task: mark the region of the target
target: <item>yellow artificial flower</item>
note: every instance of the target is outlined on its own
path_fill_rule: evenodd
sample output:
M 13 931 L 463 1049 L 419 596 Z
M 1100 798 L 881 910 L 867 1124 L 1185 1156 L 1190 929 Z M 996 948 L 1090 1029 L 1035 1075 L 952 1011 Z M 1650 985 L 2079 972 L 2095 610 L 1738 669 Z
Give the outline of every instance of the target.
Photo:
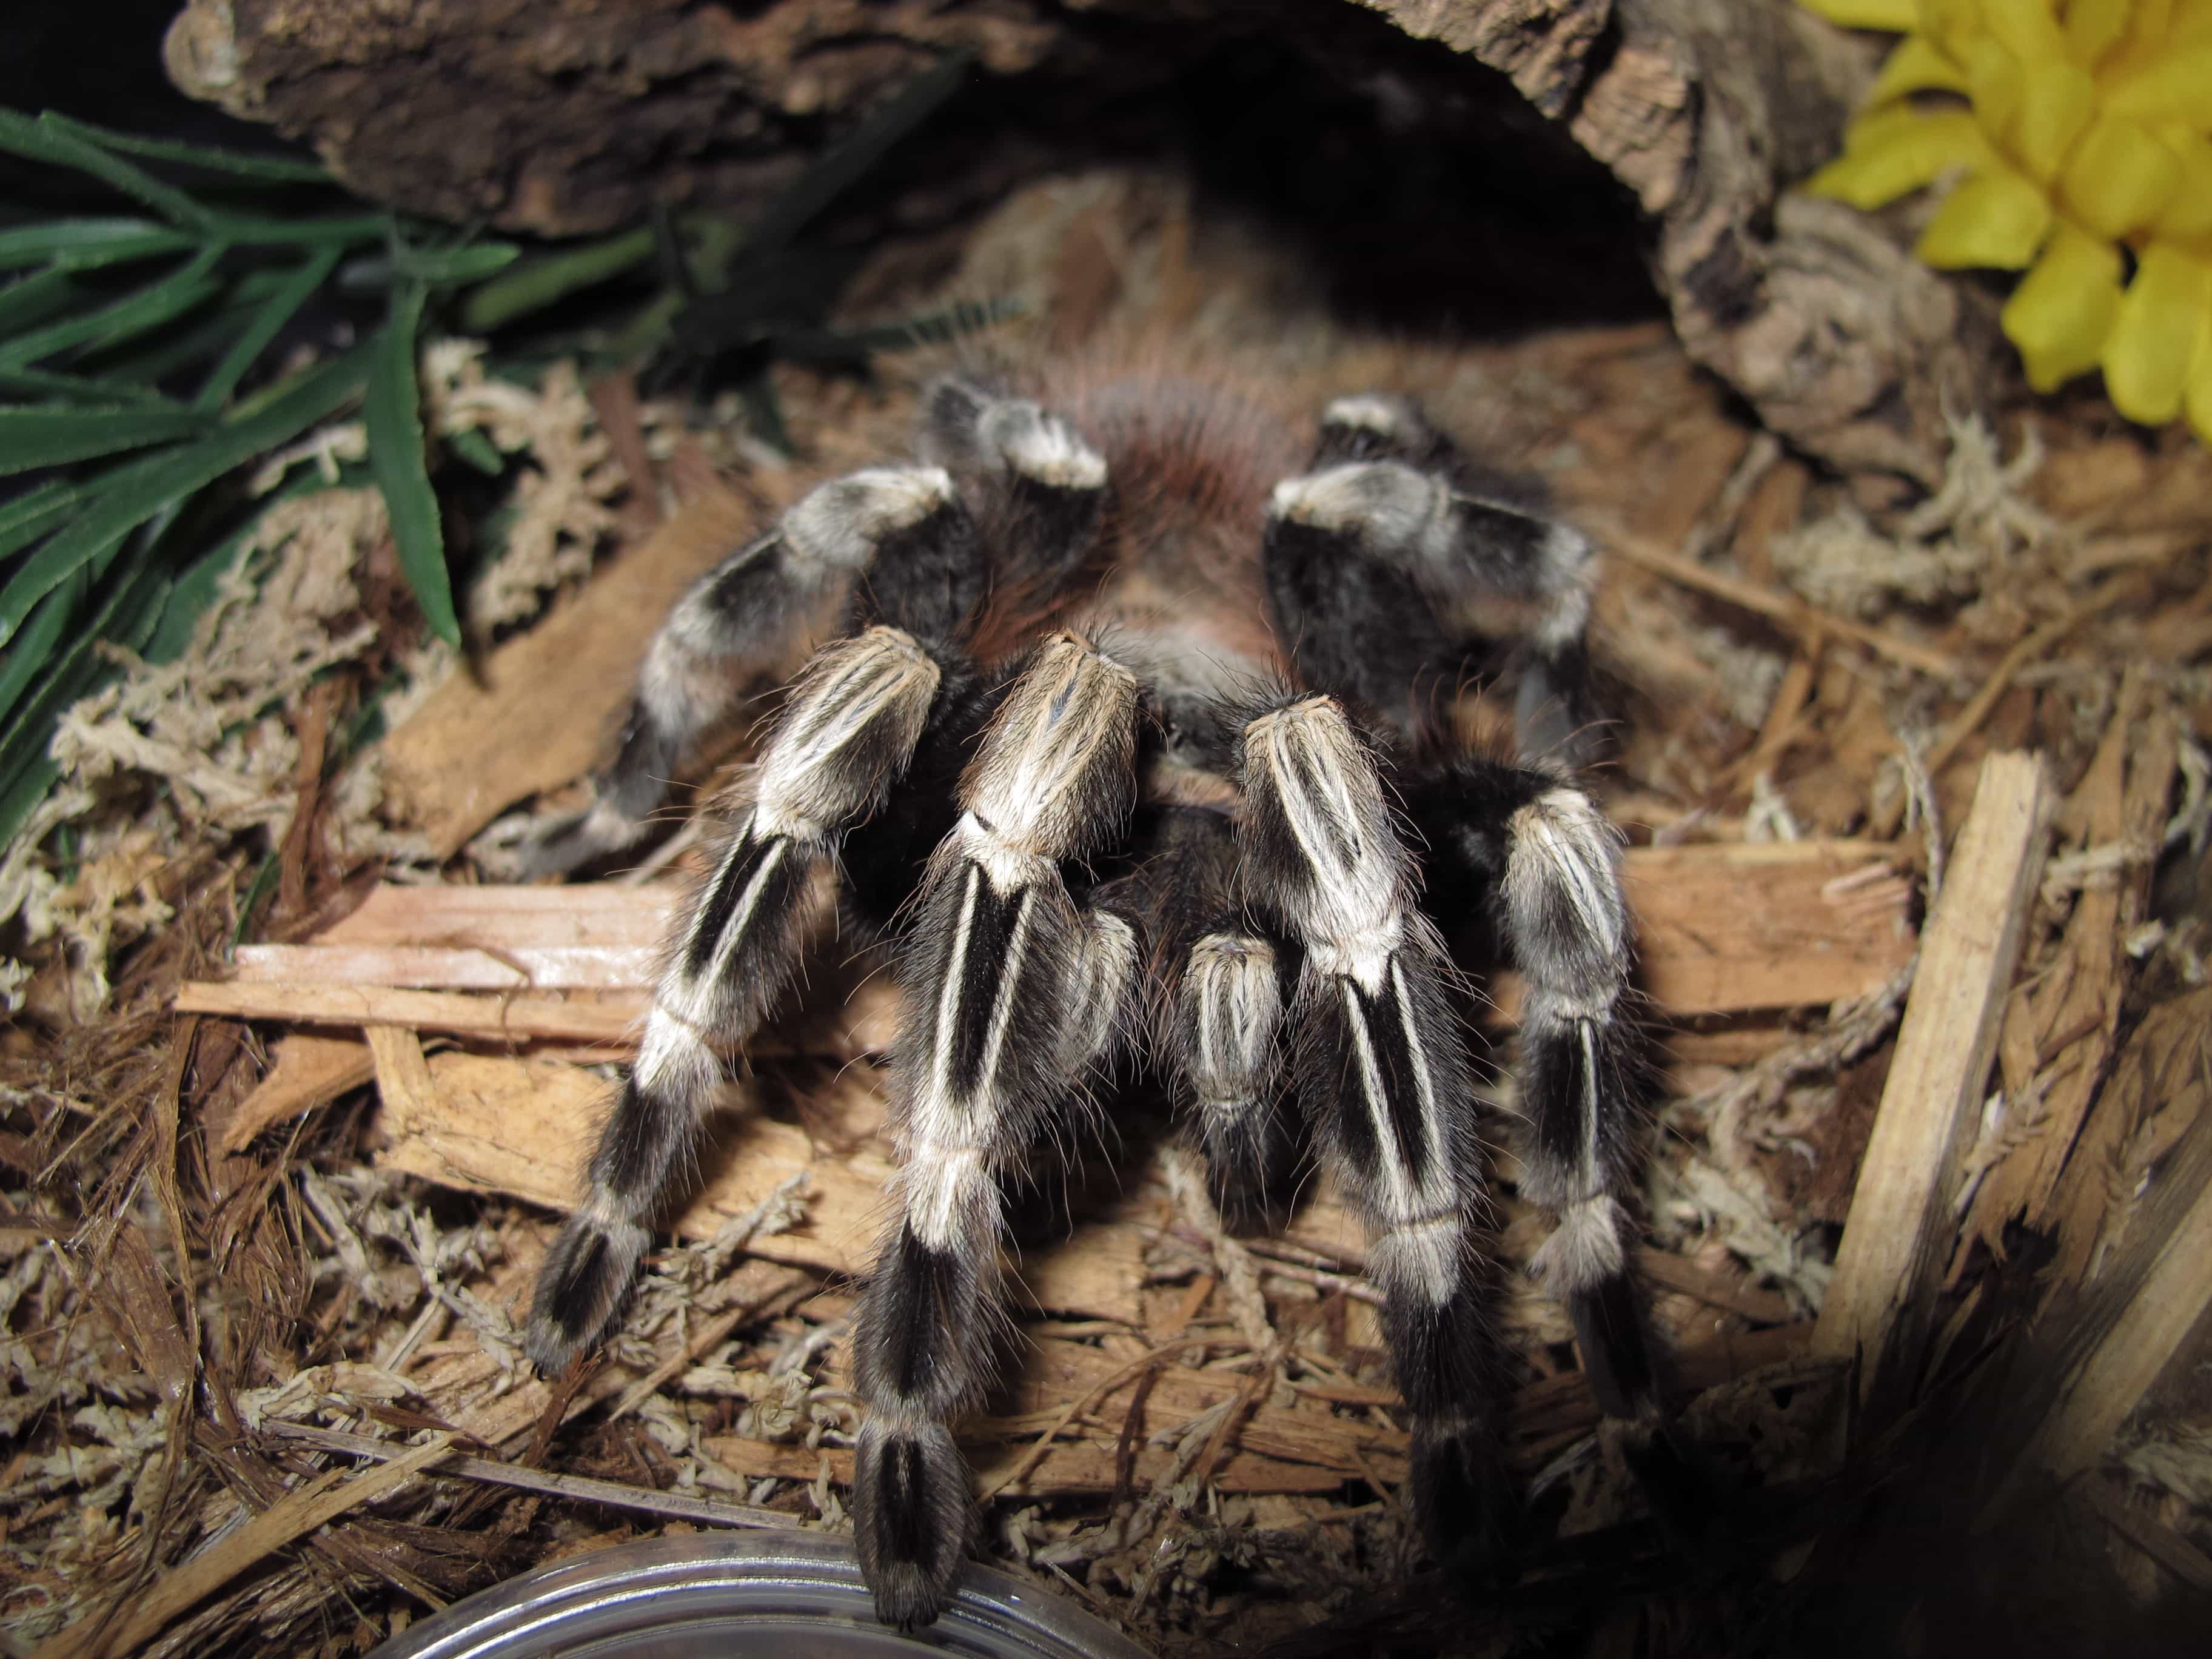
M 2035 389 L 2045 392 L 2090 369 L 2101 368 L 2113 405 L 2130 419 L 2153 425 L 2183 416 L 2212 443 L 2212 0 L 1803 0 L 1808 7 L 1841 25 L 1903 33 L 1845 135 L 1844 154 L 1808 180 L 1808 189 L 1871 210 L 1952 175 L 1958 180 L 1923 233 L 1917 256 L 1940 269 L 1987 267 L 2025 271 L 2001 319 Z

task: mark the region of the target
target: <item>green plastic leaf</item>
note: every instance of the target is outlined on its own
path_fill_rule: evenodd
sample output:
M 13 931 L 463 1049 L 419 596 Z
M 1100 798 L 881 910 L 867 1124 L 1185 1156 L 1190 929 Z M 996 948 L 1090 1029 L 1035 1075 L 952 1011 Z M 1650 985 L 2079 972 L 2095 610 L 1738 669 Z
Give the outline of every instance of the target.
M 333 246 L 319 249 L 295 271 L 289 274 L 276 292 L 264 304 L 250 326 L 240 334 L 204 384 L 195 403 L 198 408 L 215 410 L 227 402 L 241 378 L 296 313 L 327 280 L 342 255 L 342 248 Z
M 480 429 L 467 428 L 446 434 L 444 441 L 447 448 L 468 465 L 487 476 L 497 477 L 505 471 L 505 463 L 498 450 Z
M 427 291 L 423 283 L 410 280 L 394 287 L 388 323 L 374 341 L 365 412 L 371 466 L 386 499 L 401 567 L 433 632 L 450 644 L 459 645 L 459 630 L 453 599 L 437 503 L 425 470 L 424 432 L 420 416 L 416 356 L 416 338 Z
M 183 191 L 53 123 L 52 118 L 35 121 L 13 111 L 0 109 L 0 149 L 33 160 L 72 168 L 90 174 L 136 199 L 180 228 L 204 233 L 211 218 L 207 210 Z
M 327 171 L 317 163 L 288 157 L 255 155 L 210 147 L 150 138 L 108 130 L 48 112 L 40 116 L 40 123 L 112 151 L 136 155 L 242 177 L 282 182 L 325 184 L 332 182 Z
M 870 112 L 852 133 L 824 151 L 745 234 L 746 256 L 756 257 L 781 247 L 836 198 L 873 168 L 884 155 L 915 130 L 957 90 L 974 59 L 974 53 L 963 50 L 951 53 L 904 86 L 884 105 Z
M 0 838 L 9 838 L 49 790 L 58 774 L 48 755 L 55 726 L 66 710 L 120 672 L 119 666 L 94 643 L 105 640 L 134 651 L 144 644 L 158 621 L 170 584 L 158 570 L 141 568 L 113 584 L 35 690 L 14 713 L 0 738 Z
M 0 847 L 12 841 L 20 829 L 51 791 L 59 776 L 59 767 L 41 755 L 0 796 Z
M 223 251 L 222 246 L 206 247 L 167 276 L 99 310 L 22 334 L 0 346 L 0 368 L 26 368 L 68 348 L 85 345 L 112 346 L 158 327 L 198 306 L 223 287 L 222 279 L 209 274 Z
M 200 434 L 211 423 L 207 416 L 192 411 L 171 412 L 138 408 L 89 408 L 77 405 L 44 404 L 0 407 L 0 476 L 134 449 Z
M 73 218 L 0 230 L 0 268 L 14 269 L 51 262 L 64 269 L 83 270 L 185 249 L 194 245 L 195 238 L 143 218 Z
M 0 592 L 0 644 L 7 644 L 38 599 L 171 504 L 271 448 L 289 441 L 357 392 L 368 375 L 370 348 L 362 345 L 315 368 L 250 401 L 211 432 L 194 443 L 127 465 L 86 483 L 87 507 L 27 558 Z
M 392 270 L 401 278 L 410 278 L 434 286 L 478 283 L 511 266 L 522 252 L 520 244 L 488 242 L 438 250 L 400 246 L 392 257 Z
M 70 630 L 89 589 L 89 576 L 81 570 L 38 603 L 0 664 L 0 720 L 4 720 L 52 659 Z
M 652 258 L 654 243 L 651 228 L 640 229 L 531 259 L 471 292 L 463 301 L 459 321 L 464 331 L 473 335 L 489 332 L 520 317 L 548 307 L 573 293 L 623 274 Z
M 0 503 L 0 558 L 14 553 L 53 527 L 82 498 L 78 486 L 58 478 Z
M 66 307 L 80 295 L 65 270 L 51 268 L 0 289 L 0 337 L 15 331 L 34 327 Z
M 96 404 L 122 403 L 152 408 L 181 410 L 185 406 L 147 386 L 124 380 L 38 369 L 0 368 L 0 391 L 28 397 L 48 397 Z

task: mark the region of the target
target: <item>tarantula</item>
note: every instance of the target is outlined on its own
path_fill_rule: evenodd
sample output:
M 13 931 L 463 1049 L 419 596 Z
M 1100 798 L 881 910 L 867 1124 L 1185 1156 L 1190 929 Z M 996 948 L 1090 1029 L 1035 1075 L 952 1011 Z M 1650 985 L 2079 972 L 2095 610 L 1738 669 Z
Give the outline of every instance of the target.
M 833 869 L 848 918 L 890 944 L 903 1002 L 891 1075 L 899 1204 L 854 1321 L 854 1378 L 866 1404 L 852 1498 L 860 1559 L 882 1620 L 908 1628 L 937 1616 L 974 1536 L 969 1478 L 949 1427 L 988 1384 L 1007 1179 L 1114 1065 L 1163 1078 L 1180 1097 L 1224 1207 L 1247 1197 L 1304 1133 L 1323 1149 L 1373 1236 L 1370 1265 L 1411 1427 L 1412 1499 L 1438 1557 L 1475 1565 L 1501 1547 L 1514 1510 L 1495 1416 L 1501 1365 L 1488 1313 L 1474 1065 L 1452 945 L 1521 969 L 1522 1194 L 1558 1217 L 1534 1267 L 1571 1308 L 1599 1401 L 1614 1416 L 1657 1421 L 1651 1355 L 1625 1271 L 1626 1188 L 1641 1074 L 1615 831 L 1557 761 L 1582 752 L 1591 548 L 1527 491 L 1471 462 L 1407 399 L 1367 394 L 1329 403 L 1311 439 L 1237 395 L 1156 374 L 1038 389 L 1038 399 L 951 377 L 925 396 L 918 465 L 863 471 L 822 485 L 687 593 L 651 647 L 626 731 L 592 808 L 544 843 L 542 865 L 563 869 L 636 838 L 676 761 L 755 671 L 841 607 L 842 625 L 793 681 L 756 766 L 720 806 L 730 832 L 676 928 L 640 1053 L 538 1283 L 528 1342 L 537 1364 L 556 1374 L 607 1329 L 725 1079 L 716 1048 L 744 1043 L 792 981 L 808 933 L 814 872 Z M 1519 759 L 1491 759 L 1442 740 L 1424 709 L 1471 665 L 1518 674 Z

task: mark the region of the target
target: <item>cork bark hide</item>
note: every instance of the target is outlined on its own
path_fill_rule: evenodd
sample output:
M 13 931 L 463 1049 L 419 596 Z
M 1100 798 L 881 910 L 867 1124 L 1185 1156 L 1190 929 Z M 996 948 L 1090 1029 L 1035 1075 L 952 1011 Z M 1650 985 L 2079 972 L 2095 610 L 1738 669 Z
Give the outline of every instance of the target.
M 170 75 L 185 91 L 305 139 L 356 190 L 421 213 L 558 234 L 634 223 L 654 199 L 744 210 L 769 199 L 865 109 L 955 46 L 974 51 L 988 94 L 923 141 L 945 151 L 923 195 L 936 212 L 985 201 L 1019 177 L 1112 148 L 1192 143 L 1188 131 L 1142 129 L 1160 89 L 1251 42 L 1297 52 L 1374 112 L 1375 131 L 1482 124 L 1486 162 L 1547 182 L 1562 136 L 1618 180 L 1624 205 L 1609 260 L 1646 262 L 1691 355 L 1735 387 L 1785 441 L 1840 468 L 1934 481 L 1944 447 L 1944 413 L 1980 409 L 2002 362 L 1986 303 L 1916 264 L 1874 220 L 1783 192 L 1831 153 L 1872 62 L 1869 48 L 1782 0 L 763 0 L 726 5 L 678 0 L 188 0 L 167 40 Z

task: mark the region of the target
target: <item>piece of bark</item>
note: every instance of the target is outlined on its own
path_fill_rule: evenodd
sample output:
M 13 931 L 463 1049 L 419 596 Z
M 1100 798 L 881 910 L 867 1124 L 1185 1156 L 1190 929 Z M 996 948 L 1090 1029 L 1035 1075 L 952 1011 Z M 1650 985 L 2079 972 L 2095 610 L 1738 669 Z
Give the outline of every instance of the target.
M 2041 877 L 2051 805 L 2047 779 L 2039 756 L 2010 753 L 1991 756 L 1984 763 L 1972 811 L 1953 848 L 1942 890 L 1922 942 L 1919 964 L 1871 1136 L 1866 1147 L 1814 1342 L 1814 1354 L 1856 1364 L 1861 1401 L 1887 1395 L 1914 1364 L 1942 1249 L 1952 1234 L 1960 1161 L 1979 1117 L 2001 1016 Z
M 240 1152 L 264 1130 L 330 1101 L 369 1081 L 374 1073 L 371 1052 L 363 1041 L 295 1031 L 279 1039 L 273 1047 L 271 1068 L 233 1113 L 220 1135 L 219 1150 L 227 1154 Z
M 994 199 L 1022 178 L 1064 169 L 1111 111 L 1115 122 L 1237 54 L 1287 51 L 1334 100 L 1333 130 L 1366 108 L 1377 153 L 1410 130 L 1437 156 L 1504 147 L 1493 164 L 1550 200 L 1560 151 L 1577 163 L 1576 225 L 1611 218 L 1619 264 L 1648 260 L 1690 354 L 1734 387 L 1796 449 L 1847 469 L 1879 469 L 1933 485 L 1948 447 L 1944 413 L 1985 410 L 2010 355 L 2001 350 L 1991 304 L 1917 262 L 1881 220 L 1786 191 L 1838 151 L 1843 125 L 1875 66 L 1869 46 L 1784 0 L 1372 0 L 1303 6 L 1109 0 L 1061 8 L 1031 0 L 945 0 L 931 4 L 775 0 L 733 10 L 671 0 L 580 0 L 537 12 L 499 0 L 447 0 L 438 7 L 364 8 L 350 0 L 189 0 L 166 42 L 170 77 L 190 94 L 311 141 L 343 179 L 363 193 L 450 219 L 566 234 L 641 222 L 653 203 L 678 202 L 757 216 L 830 141 L 957 46 L 978 54 L 986 120 L 921 133 L 911 218 Z M 1556 289 L 1614 264 L 1587 234 L 1547 244 Z M 1468 265 L 1470 278 L 1528 264 L 1528 250 L 1489 246 L 1515 229 L 1510 213 Z M 871 214 L 878 232 L 900 222 L 896 204 Z M 1547 118 L 1503 108 L 1520 98 Z
M 531 795 L 568 783 L 599 763 L 629 697 L 649 640 L 687 586 L 757 532 L 761 516 L 746 498 L 726 489 L 690 500 L 643 543 L 617 556 L 576 595 L 532 629 L 488 652 L 474 674 L 456 674 L 383 741 L 380 750 L 387 804 L 423 834 L 437 858 L 449 858 L 500 812 Z

